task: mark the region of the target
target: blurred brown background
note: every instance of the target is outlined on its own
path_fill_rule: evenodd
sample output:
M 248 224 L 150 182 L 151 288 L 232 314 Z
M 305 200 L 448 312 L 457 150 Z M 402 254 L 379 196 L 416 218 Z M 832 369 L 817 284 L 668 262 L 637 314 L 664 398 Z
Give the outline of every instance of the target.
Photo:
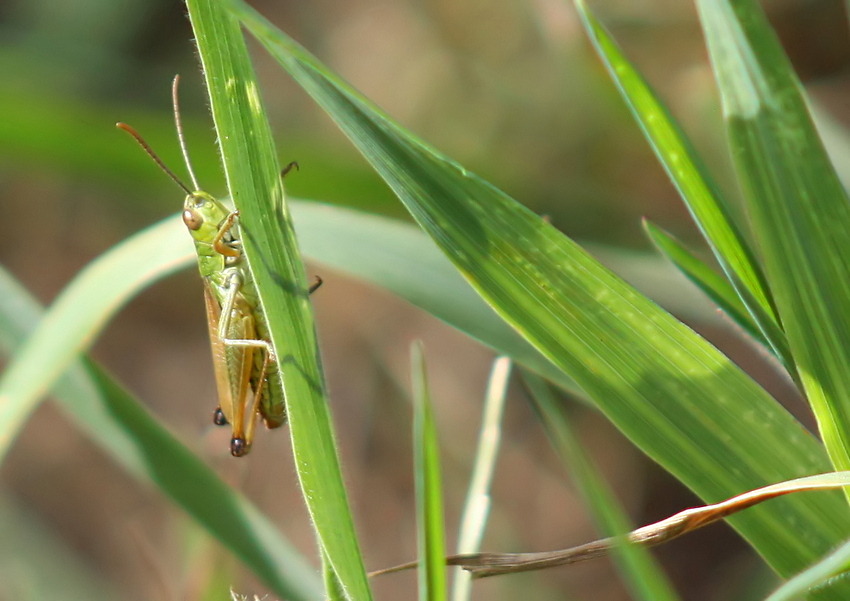
M 683 207 L 588 44 L 570 2 L 563 0 L 388 0 L 285 2 L 257 1 L 253 5 L 417 134 L 551 220 L 571 237 L 648 252 L 638 219 L 644 215 L 696 245 L 696 234 Z M 120 119 L 138 126 L 169 163 L 182 172 L 170 118 L 169 84 L 175 72 L 183 75 L 182 102 L 191 150 L 202 183 L 211 193 L 224 194 L 210 122 L 183 5 L 171 0 L 1 0 L 0 5 L 0 199 L 3 222 L 0 261 L 46 304 L 87 262 L 140 228 L 178 210 L 183 196 L 113 124 Z M 159 493 L 132 480 L 47 403 L 32 418 L 0 472 L 0 600 L 44 599 L 43 584 L 56 575 L 78 582 L 84 598 L 125 599 L 227 599 L 227 589 L 263 596 L 265 589 Z M 386 293 L 310 265 L 307 273 L 321 272 L 327 283 L 314 299 L 347 483 L 369 569 L 384 567 L 414 558 L 415 534 L 408 372 L 410 340 L 424 339 L 441 437 L 450 546 L 454 544 L 492 353 L 441 323 Z M 176 275 L 146 291 L 113 321 L 93 351 L 171 430 L 258 504 L 309 557 L 315 556 L 314 540 L 292 467 L 287 432 L 261 432 L 249 459 L 235 462 L 227 453 L 227 434 L 209 425 L 215 395 L 199 279 L 193 270 Z M 590 5 L 669 104 L 730 196 L 736 193 L 724 151 L 724 134 L 693 6 L 680 0 L 590 0 Z M 597 535 L 516 382 L 509 399 L 485 550 L 534 551 L 580 544 Z M 406 218 L 400 205 L 329 121 L 255 44 L 256 63 L 283 162 L 298 160 L 302 169 L 286 181 L 291 194 Z M 841 0 L 775 0 L 769 13 L 810 92 L 840 120 L 847 120 L 848 22 Z M 685 600 L 754 599 L 773 584 L 753 553 L 726 526 L 716 526 L 655 551 Z M 599 414 L 571 403 L 571 413 L 588 447 L 638 526 L 699 502 L 632 447 Z M 578 566 L 475 583 L 476 600 L 628 599 L 609 561 L 601 560 Z M 809 425 L 803 405 L 752 351 L 723 328 L 694 324 L 782 398 Z M 415 599 L 414 576 L 387 576 L 374 582 L 378 599 Z M 62 568 L 46 575 L 39 556 Z

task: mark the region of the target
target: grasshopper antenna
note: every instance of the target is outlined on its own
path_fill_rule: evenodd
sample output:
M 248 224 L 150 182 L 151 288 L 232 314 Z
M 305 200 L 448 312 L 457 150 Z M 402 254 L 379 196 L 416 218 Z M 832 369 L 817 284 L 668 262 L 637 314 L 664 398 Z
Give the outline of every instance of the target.
M 173 81 L 172 91 L 172 95 L 176 128 L 181 148 L 188 171 L 195 190 L 201 190 L 191 164 L 185 140 L 181 119 L 179 106 L 178 93 L 179 75 L 176 75 Z
M 164 163 L 137 131 L 132 127 L 122 122 L 118 122 L 116 127 L 125 131 L 132 135 L 136 140 L 149 155 L 160 167 L 164 171 L 189 195 L 194 194 Z

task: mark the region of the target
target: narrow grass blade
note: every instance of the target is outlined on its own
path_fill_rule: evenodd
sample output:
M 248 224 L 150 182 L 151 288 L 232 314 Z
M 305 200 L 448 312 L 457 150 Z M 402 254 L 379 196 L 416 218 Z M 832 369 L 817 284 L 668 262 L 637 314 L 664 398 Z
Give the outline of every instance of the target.
M 617 537 L 627 534 L 633 527 L 626 513 L 584 449 L 570 423 L 562 405 L 555 398 L 545 381 L 538 376 L 525 371 L 522 377 L 529 390 L 535 408 L 554 448 L 570 472 L 573 482 L 580 493 L 601 534 L 607 537 Z M 663 571 L 654 560 L 648 550 L 621 540 L 612 550 L 616 564 L 633 598 L 649 601 L 673 601 L 679 598 Z
M 794 364 L 776 312 L 769 288 L 755 254 L 734 222 L 728 205 L 689 141 L 641 75 L 629 62 L 601 24 L 594 17 L 583 0 L 576 0 L 576 5 L 587 33 L 617 86 L 666 170 L 730 281 L 778 356 L 793 375 Z
M 800 83 L 757 1 L 699 0 L 697 4 L 720 94 L 735 164 L 756 238 L 775 299 L 806 394 L 814 410 L 823 440 L 836 468 L 850 468 L 850 345 L 850 271 L 845 257 L 850 244 L 850 207 L 847 195 L 838 178 L 813 125 Z
M 748 334 L 767 348 L 770 346 L 733 287 L 728 281 L 688 251 L 681 243 L 668 233 L 653 224 L 649 220 L 644 220 L 643 225 L 646 232 L 658 249 L 696 285 L 729 317 Z
M 498 357 L 493 363 L 483 408 L 483 417 L 475 459 L 466 500 L 461 517 L 457 548 L 458 555 L 479 552 L 491 504 L 490 489 L 500 445 L 502 416 L 512 369 L 512 363 L 508 357 Z M 451 597 L 452 601 L 468 601 L 471 597 L 471 574 L 461 569 L 457 569 L 454 576 Z
M 92 361 L 75 361 L 54 388 L 59 405 L 87 434 L 132 475 L 146 484 L 153 483 L 182 507 L 240 559 L 278 595 L 294 600 L 315 601 L 321 598 L 321 587 L 315 571 L 252 504 L 221 481 L 209 468 L 159 424 L 140 403 L 127 393 Z M 4 270 L 0 269 L 0 294 L 4 300 L 0 305 L 0 344 L 4 353 L 9 353 L 24 340 L 39 320 L 41 311 L 36 302 Z
M 569 239 L 503 193 L 403 130 L 284 34 L 243 3 L 234 1 L 231 5 L 245 25 L 336 122 L 393 189 L 417 221 L 489 304 L 552 362 L 576 380 L 608 417 L 639 447 L 706 500 L 718 500 L 762 485 L 829 469 L 823 448 L 774 400 L 725 356 L 597 263 Z M 806 496 L 794 496 L 734 517 L 730 521 L 781 574 L 794 574 L 850 533 L 850 519 L 838 493 Z
M 417 528 L 419 567 L 418 572 L 420 601 L 443 601 L 447 600 L 443 502 L 438 443 L 429 390 L 424 352 L 421 342 L 414 342 L 411 348 L 411 368 L 414 412 L 413 425 L 415 483 L 417 504 Z
M 206 81 L 230 196 L 240 213 L 240 224 L 245 254 L 255 280 L 282 376 L 296 468 L 307 505 L 322 547 L 348 598 L 360 600 L 372 599 L 351 516 L 335 443 L 311 306 L 308 297 L 305 275 L 282 185 L 280 166 L 252 67 L 238 21 L 216 0 L 188 0 L 187 5 Z

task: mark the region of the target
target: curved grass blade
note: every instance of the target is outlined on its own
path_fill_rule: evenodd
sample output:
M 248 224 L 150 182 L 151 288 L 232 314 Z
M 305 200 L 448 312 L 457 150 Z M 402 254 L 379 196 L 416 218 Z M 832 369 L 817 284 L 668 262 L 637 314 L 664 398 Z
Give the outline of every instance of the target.
M 304 497 L 322 548 L 347 596 L 352 599 L 367 600 L 371 595 L 351 516 L 334 439 L 312 311 L 308 296 L 305 276 L 288 208 L 285 202 L 280 167 L 252 67 L 238 21 L 217 0 L 188 0 L 187 5 L 206 81 L 230 196 L 240 213 L 240 223 L 245 255 L 256 284 L 274 348 L 286 398 L 295 464 Z
M 339 125 L 405 204 L 409 211 L 489 304 L 541 352 L 573 378 L 632 441 L 704 499 L 714 501 L 773 482 L 828 469 L 822 446 L 764 391 L 725 356 L 594 261 L 584 251 L 526 208 L 403 130 L 309 54 L 244 3 L 232 1 L 232 9 L 255 36 Z M 850 533 L 850 519 L 838 495 L 826 493 L 805 498 L 796 495 L 729 520 L 781 574 L 794 574 Z
M 411 345 L 411 366 L 414 415 L 413 422 L 414 461 L 417 515 L 417 530 L 419 565 L 419 601 L 443 601 L 447 600 L 443 504 L 442 487 L 440 470 L 439 451 L 427 376 L 427 371 L 422 343 L 417 341 Z
M 845 192 L 817 134 L 808 111 L 801 86 L 757 1 L 699 0 L 697 4 L 727 122 L 733 157 L 763 262 L 806 395 L 813 408 L 826 447 L 834 465 L 840 469 L 850 468 L 850 345 L 850 271 L 845 257 L 850 244 L 850 206 Z
M 763 332 L 763 336 L 790 373 L 794 375 L 794 363 L 766 280 L 754 253 L 732 218 L 728 204 L 687 138 L 637 70 L 629 62 L 602 25 L 598 22 L 582 0 L 575 0 L 583 25 L 590 39 L 659 159 L 673 182 L 728 278 Z
M 620 537 L 633 529 L 625 512 L 612 491 L 586 453 L 563 408 L 558 402 L 546 383 L 539 376 L 523 371 L 523 380 L 528 388 L 535 409 L 557 454 L 561 457 L 596 524 L 601 534 L 607 537 Z M 618 568 L 633 598 L 651 601 L 673 601 L 679 598 L 665 574 L 646 549 L 620 540 L 611 549 Z
M 719 275 L 707 265 L 698 259 L 677 240 L 667 232 L 644 219 L 643 226 L 648 235 L 657 248 L 716 304 L 727 315 L 748 334 L 767 348 L 771 347 L 728 280 Z
M 117 309 L 152 282 L 183 266 L 179 258 L 185 247 L 185 232 L 178 233 L 178 223 L 172 219 L 156 227 L 150 228 L 124 242 L 113 252 L 105 254 L 84 268 L 75 279 L 73 285 L 65 289 L 55 301 L 56 310 L 50 311 L 34 333 L 16 353 L 15 360 L 0 377 L 0 460 L 1 462 L 13 440 L 39 400 L 68 365 L 93 339 Z M 73 344 L 60 344 L 70 340 Z
M 56 397 L 63 411 L 115 460 L 141 482 L 154 484 L 181 506 L 216 538 L 249 566 L 276 594 L 294 600 L 314 601 L 321 597 L 321 588 L 316 573 L 269 521 L 248 501 L 225 484 L 201 461 L 156 421 L 143 406 L 117 384 L 99 367 L 89 360 L 74 361 L 66 374 L 55 384 Z M 7 354 L 22 342 L 40 319 L 41 308 L 8 273 L 0 268 L 0 291 L 4 300 L 0 305 L 0 343 Z M 174 220 L 175 228 L 185 240 L 185 234 L 176 227 L 178 221 Z
M 491 504 L 490 489 L 500 445 L 502 416 L 512 369 L 510 358 L 502 356 L 497 358 L 493 364 L 484 403 L 482 424 L 467 496 L 462 513 L 458 537 L 457 554 L 465 554 L 479 552 Z M 468 601 L 471 597 L 471 574 L 458 568 L 454 575 L 451 597 L 452 601 Z

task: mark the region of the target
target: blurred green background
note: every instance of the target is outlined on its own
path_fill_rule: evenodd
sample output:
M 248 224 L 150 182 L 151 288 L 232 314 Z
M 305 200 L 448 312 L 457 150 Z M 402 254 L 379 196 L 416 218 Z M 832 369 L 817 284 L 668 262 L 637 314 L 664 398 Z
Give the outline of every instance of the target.
M 582 241 L 624 247 L 650 266 L 639 218 L 645 215 L 694 245 L 698 236 L 678 198 L 587 43 L 570 2 L 563 0 L 387 0 L 287 2 L 257 1 L 252 4 L 410 129 Z M 0 4 L 0 261 L 47 305 L 84 264 L 127 236 L 180 208 L 183 195 L 113 123 L 120 120 L 134 125 L 177 173 L 184 174 L 171 118 L 170 81 L 179 72 L 188 144 L 203 188 L 225 195 L 210 118 L 183 5 L 173 0 L 2 0 Z M 0 599 L 226 599 L 230 585 L 238 592 L 264 595 L 264 588 L 155 490 L 146 489 L 127 476 L 47 403 L 33 417 L 0 471 Z M 369 569 L 409 561 L 415 554 L 408 362 L 409 340 L 424 338 L 444 454 L 449 542 L 453 546 L 492 353 L 390 295 L 310 264 L 308 274 L 321 273 L 327 284 L 314 298 L 346 477 Z M 119 376 L 175 433 L 260 506 L 308 556 L 314 556 L 314 537 L 297 487 L 286 432 L 260 433 L 250 459 L 236 462 L 227 454 L 227 434 L 210 427 L 215 394 L 199 278 L 194 272 L 180 274 L 143 293 L 110 326 L 92 353 Z M 596 0 L 591 6 L 667 102 L 732 196 L 722 125 L 694 8 L 681 0 Z M 597 536 L 518 386 L 514 386 L 506 415 L 505 439 L 494 486 L 494 508 L 484 550 L 533 551 L 576 545 Z M 341 204 L 405 219 L 403 207 L 323 115 L 254 44 L 264 101 L 271 116 L 282 164 L 297 159 L 302 169 L 286 178 L 290 195 Z M 768 7 L 773 22 L 812 97 L 841 121 L 847 120 L 849 24 L 841 0 L 776 0 Z M 762 575 L 757 557 L 724 526 L 716 526 L 656 552 L 686 600 L 754 598 Z M 637 524 L 649 523 L 698 501 L 633 449 L 597 413 L 577 405 L 573 413 L 584 439 Z M 598 561 L 578 566 L 475 583 L 476 599 L 628 599 L 609 562 Z M 811 425 L 804 405 L 756 352 L 716 320 L 693 323 Z M 374 584 L 378 599 L 413 599 L 415 586 L 412 574 L 383 577 Z

